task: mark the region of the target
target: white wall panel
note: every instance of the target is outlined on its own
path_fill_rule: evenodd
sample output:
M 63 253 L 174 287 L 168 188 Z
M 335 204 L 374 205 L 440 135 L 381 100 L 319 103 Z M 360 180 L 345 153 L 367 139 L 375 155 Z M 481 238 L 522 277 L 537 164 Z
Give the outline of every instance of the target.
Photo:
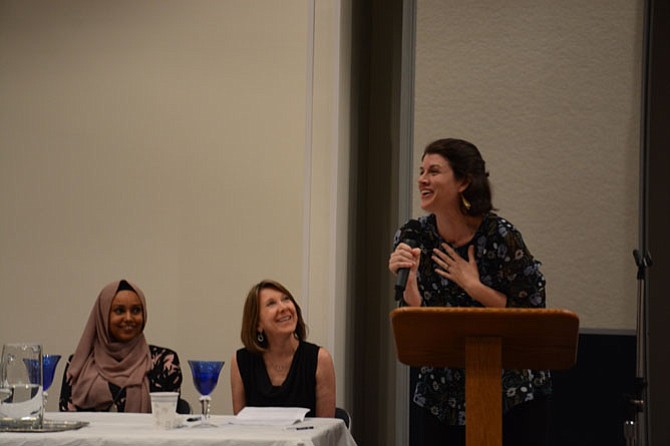
M 641 56 L 643 16 L 643 1 L 567 1 L 459 1 L 421 0 L 417 2 L 416 71 L 414 155 L 416 166 L 424 147 L 435 138 L 450 137 L 466 138 L 479 146 L 490 172 L 495 207 L 521 230 L 532 253 L 541 261 L 548 283 L 548 305 L 577 311 L 583 328 L 627 330 L 635 329 L 636 295 L 636 268 L 631 254 L 638 241 L 638 206 Z M 422 213 L 415 193 L 414 213 Z
M 318 218 L 319 228 L 312 229 L 315 201 L 330 211 L 337 210 L 341 175 L 336 166 L 312 161 L 340 157 L 337 107 L 313 108 L 315 94 L 337 101 L 338 77 L 314 80 L 314 72 L 339 70 L 337 1 L 318 6 L 310 0 L 105 1 L 5 1 L 0 3 L 0 258 L 0 342 L 34 340 L 45 343 L 45 351 L 67 355 L 74 350 L 94 300 L 103 284 L 125 277 L 142 286 L 148 301 L 147 340 L 178 350 L 184 370 L 184 393 L 197 410 L 197 400 L 186 362 L 189 358 L 228 360 L 241 343 L 239 337 L 243 301 L 250 286 L 262 278 L 274 278 L 286 284 L 308 310 L 308 323 L 315 320 L 310 339 L 334 351 L 338 323 L 330 312 L 338 293 L 309 293 L 331 287 L 336 273 L 335 255 L 312 264 L 311 245 L 331 252 L 342 234 L 333 212 Z M 231 413 L 228 363 L 213 398 L 214 413 Z M 327 45 L 315 66 L 314 41 Z M 49 409 L 55 409 L 60 384 L 52 388 Z

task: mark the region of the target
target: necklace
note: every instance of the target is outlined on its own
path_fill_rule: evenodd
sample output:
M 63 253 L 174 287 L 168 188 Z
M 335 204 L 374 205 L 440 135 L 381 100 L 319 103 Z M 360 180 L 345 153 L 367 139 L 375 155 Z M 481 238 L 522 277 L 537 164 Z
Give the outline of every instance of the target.
M 270 362 L 270 364 L 273 370 L 274 370 L 277 372 L 282 373 L 286 371 L 290 368 L 290 365 L 283 365 L 277 364 L 273 362 Z
M 290 355 L 284 358 L 279 362 L 275 362 L 269 355 L 265 357 L 266 361 L 266 365 L 273 370 L 278 373 L 284 374 L 290 369 L 293 359 L 296 350 L 293 350 Z

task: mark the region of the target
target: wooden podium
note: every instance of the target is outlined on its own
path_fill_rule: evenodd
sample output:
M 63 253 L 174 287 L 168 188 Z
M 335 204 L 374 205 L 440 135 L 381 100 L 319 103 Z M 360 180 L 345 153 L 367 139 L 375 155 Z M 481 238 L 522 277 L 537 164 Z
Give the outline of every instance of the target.
M 465 368 L 466 378 L 466 445 L 471 446 L 502 446 L 502 369 L 567 369 L 575 364 L 577 351 L 579 320 L 576 314 L 568 310 L 552 309 L 543 309 L 436 307 L 404 307 L 393 310 L 390 314 L 399 362 L 412 366 L 454 367 Z

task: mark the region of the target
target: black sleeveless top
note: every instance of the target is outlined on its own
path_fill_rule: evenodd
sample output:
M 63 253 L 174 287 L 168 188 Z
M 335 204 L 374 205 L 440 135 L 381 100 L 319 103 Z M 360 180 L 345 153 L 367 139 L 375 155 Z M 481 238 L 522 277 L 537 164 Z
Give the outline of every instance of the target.
M 290 370 L 284 382 L 279 386 L 273 386 L 268 375 L 262 356 L 251 352 L 244 348 L 237 350 L 236 357 L 240 373 L 243 381 L 247 406 L 258 407 L 301 407 L 310 409 L 306 416 L 315 417 L 316 401 L 316 374 L 319 346 L 308 342 L 301 341 L 294 355 Z

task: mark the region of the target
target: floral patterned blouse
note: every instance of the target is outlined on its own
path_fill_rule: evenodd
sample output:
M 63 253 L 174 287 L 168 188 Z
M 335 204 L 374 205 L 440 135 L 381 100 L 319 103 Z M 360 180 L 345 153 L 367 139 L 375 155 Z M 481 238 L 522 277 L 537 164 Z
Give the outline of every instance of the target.
M 468 259 L 468 246 L 474 243 L 476 261 L 482 283 L 504 294 L 507 298 L 507 307 L 545 308 L 545 279 L 539 269 L 541 263 L 535 260 L 525 245 L 519 231 L 508 221 L 494 213 L 489 213 L 484 218 L 469 244 L 454 249 L 463 258 Z M 420 367 L 413 400 L 418 405 L 427 409 L 441 421 L 451 425 L 465 425 L 465 373 L 463 369 L 451 368 Z M 420 265 L 416 275 L 423 306 L 478 307 L 484 306 L 466 294 L 461 287 L 434 272 L 435 265 L 431 258 L 433 249 L 446 242 L 438 235 L 435 215 L 431 214 L 418 218 L 421 228 L 418 238 L 418 245 L 421 249 Z M 503 370 L 502 378 L 503 394 L 503 412 L 507 411 L 516 405 L 551 393 L 551 383 L 549 371 L 523 370 Z M 398 245 L 407 223 L 396 232 L 393 245 L 394 249 Z
M 152 363 L 152 367 L 147 374 L 150 392 L 180 392 L 180 387 L 183 379 L 178 356 L 176 352 L 167 348 L 151 345 L 149 347 Z M 91 411 L 94 409 L 86 408 L 80 408 L 73 404 L 71 396 L 72 389 L 71 384 L 67 379 L 67 372 L 72 358 L 72 354 L 68 359 L 63 375 L 59 405 L 59 411 Z M 109 388 L 114 400 L 115 408 L 109 407 L 109 411 L 125 412 L 126 390 L 109 382 Z

